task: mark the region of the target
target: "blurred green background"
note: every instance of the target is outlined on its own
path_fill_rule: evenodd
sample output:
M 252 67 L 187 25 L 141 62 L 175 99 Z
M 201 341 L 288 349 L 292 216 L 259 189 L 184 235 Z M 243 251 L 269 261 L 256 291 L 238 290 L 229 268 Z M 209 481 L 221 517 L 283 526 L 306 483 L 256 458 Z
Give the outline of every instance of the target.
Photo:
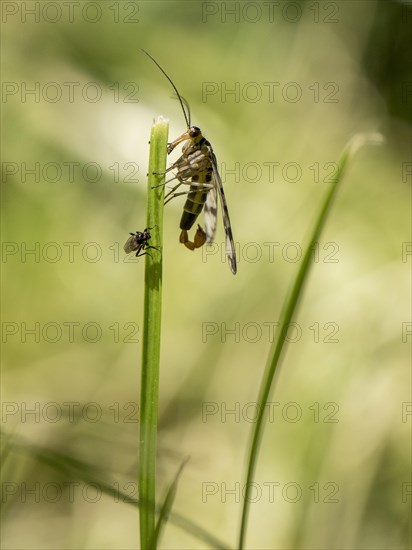
M 165 208 L 163 316 L 158 484 L 160 498 L 185 456 L 191 456 L 180 482 L 174 509 L 235 548 L 239 524 L 247 444 L 256 412 L 257 391 L 282 303 L 298 266 L 305 239 L 345 142 L 356 132 L 382 132 L 386 144 L 361 150 L 351 165 L 319 247 L 273 398 L 261 453 L 247 539 L 249 548 L 386 549 L 410 547 L 410 319 L 410 224 L 411 138 L 410 3 L 364 1 L 350 2 L 2 2 L 2 370 L 3 430 L 8 435 L 3 450 L 3 549 L 138 548 L 138 509 L 52 467 L 42 454 L 50 451 L 92 466 L 93 476 L 137 498 L 136 482 L 144 259 L 126 262 L 122 248 L 129 231 L 144 230 L 149 129 L 158 114 L 170 118 L 170 140 L 184 132 L 184 119 L 167 80 L 139 49 L 146 48 L 167 71 L 190 104 L 193 121 L 212 143 L 219 162 L 238 250 L 238 274 L 233 277 L 221 252 L 223 233 L 220 216 L 216 248 L 190 253 L 178 241 L 182 197 Z M 205 542 L 170 522 L 163 537 L 163 548 L 206 548 Z

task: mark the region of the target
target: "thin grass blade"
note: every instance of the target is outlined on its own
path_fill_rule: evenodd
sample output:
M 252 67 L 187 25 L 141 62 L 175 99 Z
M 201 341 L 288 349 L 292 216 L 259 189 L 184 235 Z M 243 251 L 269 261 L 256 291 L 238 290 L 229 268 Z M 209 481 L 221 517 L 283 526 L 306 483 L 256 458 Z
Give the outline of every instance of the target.
M 160 510 L 159 517 L 156 525 L 155 534 L 155 538 L 152 544 L 152 548 L 157 548 L 160 540 L 161 533 L 165 526 L 170 514 L 177 491 L 179 479 L 184 467 L 189 459 L 185 459 L 180 466 L 176 473 L 175 477 L 168 490 L 164 501 L 162 506 Z
M 258 397 L 258 417 L 253 429 L 249 451 L 245 484 L 245 491 L 239 535 L 239 550 L 244 548 L 250 505 L 250 490 L 256 468 L 265 420 L 266 405 L 272 391 L 275 373 L 278 377 L 279 372 L 278 368 L 285 348 L 287 328 L 296 315 L 298 305 L 303 294 L 304 289 L 310 271 L 312 251 L 321 234 L 349 162 L 355 153 L 365 144 L 379 144 L 383 142 L 381 134 L 356 134 L 345 147 L 338 162 L 338 169 L 335 177 L 322 203 L 316 220 L 310 234 L 304 255 L 294 282 L 284 303 L 280 317 L 279 326 L 269 354 Z

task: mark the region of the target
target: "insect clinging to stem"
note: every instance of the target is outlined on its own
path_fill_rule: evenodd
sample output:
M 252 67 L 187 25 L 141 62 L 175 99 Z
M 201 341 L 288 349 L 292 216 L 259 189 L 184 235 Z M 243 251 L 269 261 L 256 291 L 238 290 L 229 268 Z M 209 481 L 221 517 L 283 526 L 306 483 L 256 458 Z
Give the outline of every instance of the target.
M 171 179 L 160 185 L 164 185 L 176 179 L 178 183 L 165 196 L 165 204 L 175 197 L 182 195 L 187 195 L 180 223 L 181 231 L 179 241 L 191 250 L 202 247 L 205 243 L 212 243 L 215 237 L 217 216 L 217 195 L 219 195 L 226 239 L 226 253 L 231 273 L 236 274 L 237 268 L 235 247 L 227 205 L 222 183 L 218 170 L 216 157 L 210 143 L 202 134 L 200 128 L 191 125 L 191 118 L 189 106 L 186 100 L 181 96 L 172 80 L 156 60 L 147 51 L 142 50 L 156 65 L 171 84 L 180 103 L 187 126 L 187 131 L 166 146 L 169 155 L 179 143 L 185 142 L 182 149 L 182 154 L 165 172 L 176 170 L 175 175 Z M 204 208 L 205 231 L 199 224 L 192 242 L 189 238 L 188 233 Z M 182 184 L 190 186 L 189 191 L 175 192 Z
M 155 226 L 149 228 L 145 228 L 143 232 L 136 231 L 135 233 L 130 233 L 130 236 L 126 242 L 124 246 L 124 251 L 128 254 L 132 252 L 136 251 L 136 257 L 146 255 L 146 254 L 151 255 L 146 249 L 152 249 L 159 250 L 159 248 L 155 246 L 148 245 L 148 241 L 149 241 L 151 237 L 150 230 L 154 229 Z

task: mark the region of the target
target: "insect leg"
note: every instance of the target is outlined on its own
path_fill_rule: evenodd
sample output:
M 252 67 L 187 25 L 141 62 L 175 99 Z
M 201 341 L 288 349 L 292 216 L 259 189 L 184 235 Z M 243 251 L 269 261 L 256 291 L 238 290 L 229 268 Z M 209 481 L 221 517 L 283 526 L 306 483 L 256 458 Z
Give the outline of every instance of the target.
M 188 190 L 190 191 L 185 191 L 177 193 L 173 193 L 170 197 L 165 200 L 165 205 L 173 199 L 173 198 L 184 195 L 188 195 L 192 194 L 197 193 L 197 190 Z M 165 199 L 167 197 L 172 193 L 173 189 L 166 195 Z M 176 189 L 178 186 L 175 187 L 175 188 Z
M 165 195 L 165 205 L 167 201 L 168 202 L 167 198 L 168 199 L 170 195 L 174 193 L 175 190 L 179 188 L 182 183 L 183 182 L 180 182 L 175 186 Z M 170 201 L 172 197 L 173 199 L 174 194 L 173 196 L 169 199 Z
M 169 172 L 170 171 L 176 167 L 173 165 L 172 165 L 164 171 L 160 172 L 152 172 L 152 174 L 159 175 L 163 175 Z
M 140 257 L 144 255 L 148 255 L 152 258 L 154 257 L 148 252 L 144 252 L 140 253 L 141 250 L 154 249 L 158 250 L 156 251 L 160 251 L 160 249 L 158 247 L 152 246 L 144 246 L 146 247 L 142 247 L 136 254 L 136 257 Z
M 154 186 L 151 186 L 151 189 L 160 188 L 158 187 L 164 186 L 174 180 L 177 179 L 176 176 L 164 182 Z
M 170 167 L 163 172 L 152 172 L 152 174 L 157 175 L 164 175 L 174 169 L 175 167 L 176 166 L 172 165 Z M 164 182 L 157 185 L 150 187 L 153 189 L 163 186 L 169 183 L 175 179 L 176 179 L 176 176 L 174 176 L 174 177 Z

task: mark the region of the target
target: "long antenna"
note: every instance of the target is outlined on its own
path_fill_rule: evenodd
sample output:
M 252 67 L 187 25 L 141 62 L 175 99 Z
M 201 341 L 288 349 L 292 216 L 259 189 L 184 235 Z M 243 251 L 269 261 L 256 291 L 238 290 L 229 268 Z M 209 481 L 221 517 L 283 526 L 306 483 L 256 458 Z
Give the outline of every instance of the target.
M 186 100 L 183 101 L 182 97 L 179 93 L 175 85 L 171 79 L 157 61 L 145 50 L 141 48 L 141 51 L 147 55 L 151 59 L 164 75 L 170 83 L 175 91 L 180 103 L 185 119 L 188 129 L 191 125 L 190 118 L 190 111 L 187 104 Z M 188 109 L 188 114 L 185 109 L 185 104 Z

